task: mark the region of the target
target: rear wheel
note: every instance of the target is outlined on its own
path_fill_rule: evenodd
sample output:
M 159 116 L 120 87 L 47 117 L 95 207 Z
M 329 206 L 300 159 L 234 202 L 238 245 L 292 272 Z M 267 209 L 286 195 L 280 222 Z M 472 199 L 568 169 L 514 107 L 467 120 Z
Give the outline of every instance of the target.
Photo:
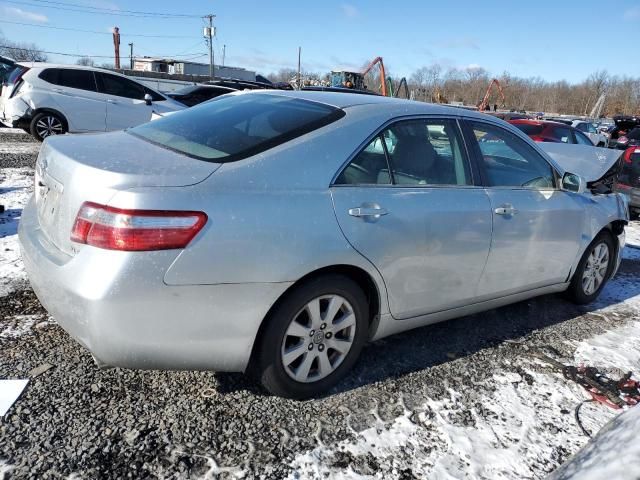
M 368 322 L 368 304 L 365 294 L 357 284 L 348 278 L 340 275 L 327 275 L 307 282 L 290 292 L 271 314 L 259 344 L 256 366 L 261 383 L 272 393 L 279 396 L 302 399 L 318 395 L 326 391 L 340 381 L 356 361 L 367 338 Z
M 35 115 L 30 124 L 30 134 L 39 141 L 42 141 L 49 136 L 63 134 L 67 131 L 65 122 L 59 115 L 51 112 L 42 112 Z
M 580 261 L 567 292 L 569 296 L 575 303 L 582 304 L 590 303 L 596 299 L 611 275 L 615 261 L 614 257 L 615 251 L 613 240 L 611 235 L 603 231 L 597 236 L 587 248 Z

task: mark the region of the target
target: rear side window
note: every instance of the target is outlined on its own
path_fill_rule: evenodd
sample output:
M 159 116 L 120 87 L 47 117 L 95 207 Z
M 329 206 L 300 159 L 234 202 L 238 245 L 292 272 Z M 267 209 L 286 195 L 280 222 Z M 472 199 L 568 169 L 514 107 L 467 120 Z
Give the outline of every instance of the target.
M 462 148 L 462 141 L 455 121 L 450 120 L 420 119 L 399 122 L 389 127 L 371 141 L 350 163 L 334 182 L 339 185 L 370 184 L 391 184 L 409 186 L 450 185 L 471 185 L 470 169 Z
M 566 127 L 554 126 L 551 130 L 551 136 L 560 142 L 565 143 L 573 143 L 572 140 L 571 129 Z
M 544 128 L 542 125 L 526 124 L 516 124 L 514 123 L 513 125 L 524 133 L 529 136 L 534 135 L 540 135 L 542 132 Z
M 344 116 L 343 110 L 327 105 L 283 96 L 264 94 L 243 94 L 222 97 L 156 121 L 149 122 L 128 130 L 129 133 L 169 149 L 203 160 L 218 162 L 229 162 L 254 155 L 322 127 Z
M 96 91 L 96 86 L 94 76 L 92 71 L 88 71 L 75 69 L 57 69 L 57 79 L 54 83 L 61 86 L 83 90 Z
M 11 85 L 11 84 L 15 84 L 16 80 L 20 78 L 27 70 L 30 70 L 26 67 L 20 66 L 16 66 L 9 74 L 7 79 L 7 83 Z

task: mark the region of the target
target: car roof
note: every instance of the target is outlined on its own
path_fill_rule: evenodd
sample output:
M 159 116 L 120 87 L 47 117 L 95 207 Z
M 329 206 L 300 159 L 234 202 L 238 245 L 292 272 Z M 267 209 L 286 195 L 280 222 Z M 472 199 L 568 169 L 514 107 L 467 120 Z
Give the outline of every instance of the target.
M 509 123 L 514 124 L 524 124 L 544 126 L 562 126 L 570 128 L 574 128 L 570 125 L 561 122 L 550 120 L 545 120 L 523 119 L 515 119 L 513 120 L 509 120 Z
M 481 119 L 489 119 L 493 122 L 503 122 L 502 120 L 482 113 L 454 106 L 449 106 L 375 95 L 363 95 L 359 93 L 327 91 L 297 90 L 290 91 L 286 90 L 253 90 L 242 93 L 252 95 L 276 95 L 316 102 L 344 109 L 345 108 L 360 106 L 373 106 L 386 105 L 402 111 L 405 115 L 418 115 L 422 114 L 431 115 L 464 116 Z

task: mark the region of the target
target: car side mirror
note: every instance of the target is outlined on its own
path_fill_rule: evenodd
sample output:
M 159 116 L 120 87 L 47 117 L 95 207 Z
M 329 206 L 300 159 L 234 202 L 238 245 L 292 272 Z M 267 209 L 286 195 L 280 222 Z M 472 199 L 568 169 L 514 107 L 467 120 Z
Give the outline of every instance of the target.
M 584 193 L 586 190 L 586 182 L 584 178 L 579 175 L 567 172 L 562 178 L 562 189 L 566 191 L 577 193 Z
M 150 94 L 146 93 L 144 96 L 144 100 L 146 105 L 152 105 L 152 96 Z

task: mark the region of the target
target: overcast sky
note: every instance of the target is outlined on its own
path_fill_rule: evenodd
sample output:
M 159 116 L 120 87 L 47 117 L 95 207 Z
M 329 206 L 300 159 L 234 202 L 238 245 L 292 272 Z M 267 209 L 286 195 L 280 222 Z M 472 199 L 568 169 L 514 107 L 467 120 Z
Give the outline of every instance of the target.
M 128 58 L 128 42 L 134 42 L 134 54 L 171 57 L 178 55 L 208 63 L 202 34 L 203 20 L 197 16 L 214 13 L 217 36 L 214 42 L 217 64 L 222 58 L 222 47 L 226 44 L 226 64 L 243 67 L 266 73 L 297 65 L 297 47 L 302 46 L 303 69 L 324 72 L 337 68 L 358 68 L 380 54 L 393 76 L 408 76 L 417 68 L 436 62 L 446 67 L 471 68 L 481 66 L 496 74 L 506 71 L 519 76 L 538 76 L 548 80 L 580 81 L 596 70 L 607 69 L 611 74 L 640 76 L 640 60 L 631 41 L 640 34 L 640 1 L 622 0 L 614 2 L 585 0 L 579 2 L 538 0 L 534 2 L 485 0 L 429 1 L 425 0 L 379 1 L 282 0 L 278 1 L 226 0 L 211 1 L 189 0 L 108 0 L 0 0 L 0 31 L 10 40 L 34 42 L 44 50 L 106 57 L 95 59 L 97 63 L 112 63 L 113 46 L 109 33 L 116 24 L 121 30 L 121 57 Z M 114 15 L 125 10 L 191 15 L 196 17 L 162 18 Z M 48 55 L 51 61 L 74 64 L 75 57 Z M 89 12 L 77 5 L 108 9 Z M 165 35 L 173 38 L 160 38 L 132 35 Z M 85 30 L 98 33 L 81 32 L 43 27 Z

